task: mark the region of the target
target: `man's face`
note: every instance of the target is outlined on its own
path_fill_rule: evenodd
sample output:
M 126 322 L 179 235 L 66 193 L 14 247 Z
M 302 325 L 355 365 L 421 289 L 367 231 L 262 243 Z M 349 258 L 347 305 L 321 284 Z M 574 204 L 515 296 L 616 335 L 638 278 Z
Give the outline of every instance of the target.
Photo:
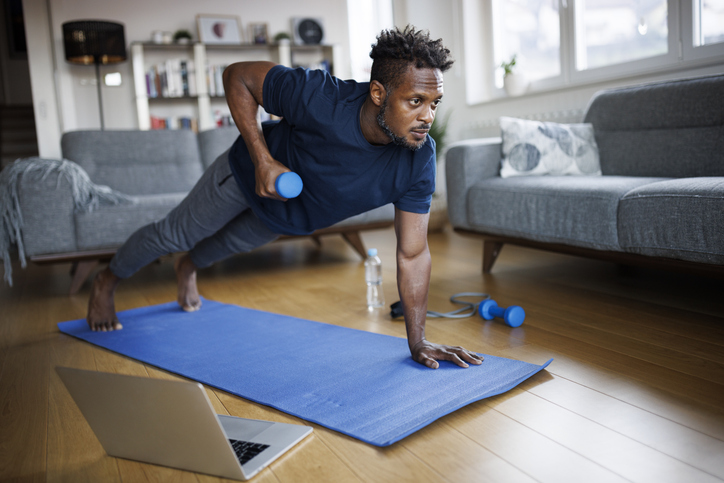
M 434 119 L 436 110 L 441 101 L 443 94 L 443 78 L 442 73 L 439 69 L 423 68 L 419 69 L 410 65 L 400 84 L 395 88 L 388 92 L 381 106 L 377 118 L 378 124 L 394 143 L 414 151 L 422 147 L 426 140 L 427 134 Z

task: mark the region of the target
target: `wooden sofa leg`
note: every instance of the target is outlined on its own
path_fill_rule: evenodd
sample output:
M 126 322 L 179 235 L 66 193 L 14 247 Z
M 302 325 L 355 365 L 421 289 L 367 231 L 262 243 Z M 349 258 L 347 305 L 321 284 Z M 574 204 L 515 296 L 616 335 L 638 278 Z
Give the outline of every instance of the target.
M 500 253 L 504 244 L 500 242 L 484 240 L 483 245 L 483 273 L 490 273 L 495 262 Z
M 342 233 L 343 238 L 348 242 L 363 259 L 365 259 L 367 255 L 365 247 L 362 241 L 358 231 L 351 231 Z
M 94 259 L 92 260 L 84 260 L 75 263 L 72 272 L 73 277 L 70 290 L 70 295 L 75 295 L 79 290 L 92 271 L 99 265 L 99 259 Z

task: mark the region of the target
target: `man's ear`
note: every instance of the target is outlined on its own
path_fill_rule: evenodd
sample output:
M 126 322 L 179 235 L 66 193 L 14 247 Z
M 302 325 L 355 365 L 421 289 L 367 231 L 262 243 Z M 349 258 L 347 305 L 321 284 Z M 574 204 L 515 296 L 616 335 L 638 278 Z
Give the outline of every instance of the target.
M 387 96 L 387 92 L 384 86 L 377 80 L 370 81 L 370 97 L 372 101 L 377 107 L 381 107 Z

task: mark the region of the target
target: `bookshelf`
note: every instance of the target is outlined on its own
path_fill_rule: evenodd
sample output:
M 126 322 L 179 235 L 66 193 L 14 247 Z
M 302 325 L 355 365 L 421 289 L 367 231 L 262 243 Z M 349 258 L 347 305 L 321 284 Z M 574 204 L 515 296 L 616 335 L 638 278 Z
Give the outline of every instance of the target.
M 337 45 L 248 44 L 236 45 L 208 45 L 200 43 L 186 44 L 160 44 L 144 42 L 132 42 L 131 47 L 132 65 L 139 130 L 164 127 L 153 120 L 184 120 L 184 129 L 189 127 L 203 131 L 217 127 L 219 115 L 228 117 L 228 108 L 223 94 L 216 85 L 224 66 L 239 61 L 266 60 L 293 67 L 301 66 L 319 68 L 324 65 L 334 74 L 334 66 L 339 65 L 339 50 Z M 164 128 L 180 128 L 180 126 L 169 126 Z

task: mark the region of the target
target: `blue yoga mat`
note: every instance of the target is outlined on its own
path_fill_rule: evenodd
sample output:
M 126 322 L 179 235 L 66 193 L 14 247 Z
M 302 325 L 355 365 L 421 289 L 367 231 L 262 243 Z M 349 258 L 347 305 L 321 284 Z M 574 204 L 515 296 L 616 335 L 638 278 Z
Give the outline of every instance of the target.
M 186 313 L 174 302 L 119 312 L 118 316 L 124 328 L 113 332 L 92 332 L 84 319 L 58 323 L 62 332 L 135 359 L 321 425 L 377 446 L 388 446 L 426 426 L 437 419 L 475 401 L 508 391 L 547 366 L 552 361 L 539 365 L 486 355 L 483 364 L 464 369 L 443 361 L 437 370 L 429 369 L 411 360 L 406 339 L 371 333 L 212 301 L 204 300 L 202 310 Z

